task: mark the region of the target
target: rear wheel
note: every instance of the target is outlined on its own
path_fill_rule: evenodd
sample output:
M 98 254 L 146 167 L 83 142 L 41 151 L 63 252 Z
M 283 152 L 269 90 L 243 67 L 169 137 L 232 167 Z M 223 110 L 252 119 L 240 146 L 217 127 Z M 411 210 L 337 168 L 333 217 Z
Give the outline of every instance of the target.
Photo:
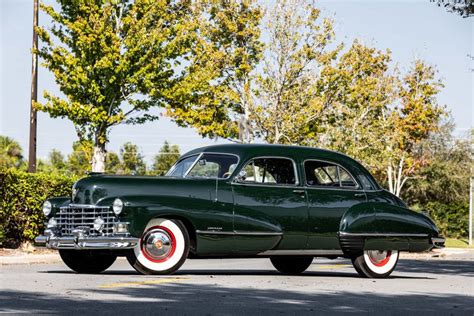
M 127 254 L 127 259 L 134 269 L 143 274 L 171 274 L 178 270 L 185 261 L 188 255 L 190 241 L 188 233 L 184 225 L 179 220 L 163 219 L 155 219 L 149 222 L 140 240 L 140 243 Z
M 299 274 L 305 271 L 311 264 L 313 260 L 313 257 L 297 257 L 281 256 L 276 257 L 270 257 L 271 262 L 276 269 L 280 272 L 284 274 Z
M 357 256 L 352 258 L 352 262 L 354 267 L 360 276 L 368 278 L 386 278 L 392 273 L 395 268 L 398 261 L 399 256 L 399 252 L 396 250 L 385 250 L 381 251 L 377 250 L 366 250 L 361 254 Z
M 117 255 L 107 254 L 102 253 L 92 250 L 59 250 L 59 253 L 63 261 L 69 268 L 78 273 L 89 273 L 93 274 L 103 272 L 115 262 Z

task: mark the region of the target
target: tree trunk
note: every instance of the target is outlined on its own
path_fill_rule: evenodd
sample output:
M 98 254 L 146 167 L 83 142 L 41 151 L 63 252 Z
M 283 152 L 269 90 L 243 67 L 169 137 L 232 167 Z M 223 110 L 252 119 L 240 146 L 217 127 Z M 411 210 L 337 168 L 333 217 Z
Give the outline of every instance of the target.
M 106 154 L 105 145 L 95 145 L 93 149 L 92 164 L 92 172 L 105 172 L 105 162 Z

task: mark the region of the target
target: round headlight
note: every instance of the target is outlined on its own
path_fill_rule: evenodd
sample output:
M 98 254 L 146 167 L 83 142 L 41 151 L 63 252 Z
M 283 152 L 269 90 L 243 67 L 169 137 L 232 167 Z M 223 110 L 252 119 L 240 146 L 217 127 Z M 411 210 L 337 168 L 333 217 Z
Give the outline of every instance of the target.
M 43 205 L 43 208 L 42 209 L 45 216 L 47 216 L 51 213 L 52 207 L 52 206 L 51 202 L 47 201 L 45 201 Z
M 49 220 L 47 226 L 47 228 L 53 228 L 57 226 L 57 222 L 55 218 L 53 217 L 50 219 Z
M 114 200 L 113 205 L 113 210 L 116 215 L 119 215 L 121 212 L 123 208 L 123 201 L 118 198 Z

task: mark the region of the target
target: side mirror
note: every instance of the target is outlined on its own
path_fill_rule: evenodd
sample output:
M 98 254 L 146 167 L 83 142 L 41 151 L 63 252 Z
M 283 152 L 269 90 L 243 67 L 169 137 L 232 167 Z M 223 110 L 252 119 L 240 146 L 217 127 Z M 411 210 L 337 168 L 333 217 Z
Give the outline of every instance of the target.
M 235 176 L 235 182 L 244 182 L 247 176 L 247 175 L 246 171 L 242 170 Z

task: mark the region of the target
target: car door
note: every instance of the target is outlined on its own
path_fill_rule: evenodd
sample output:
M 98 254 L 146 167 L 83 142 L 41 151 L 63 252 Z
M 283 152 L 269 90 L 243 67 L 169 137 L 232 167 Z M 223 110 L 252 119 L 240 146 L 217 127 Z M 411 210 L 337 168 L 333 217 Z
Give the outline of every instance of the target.
M 236 251 L 242 253 L 260 253 L 273 248 L 277 250 L 284 250 L 305 249 L 307 244 L 307 227 L 308 213 L 304 188 L 300 184 L 295 162 L 291 159 L 282 157 L 261 157 L 252 159 L 241 170 L 233 183 L 235 247 Z
M 341 218 L 348 209 L 355 205 L 366 201 L 366 197 L 365 193 L 352 175 L 344 167 L 332 162 L 316 160 L 306 160 L 304 163 L 305 183 L 307 190 L 309 213 L 309 230 L 308 249 L 340 249 L 338 234 Z

